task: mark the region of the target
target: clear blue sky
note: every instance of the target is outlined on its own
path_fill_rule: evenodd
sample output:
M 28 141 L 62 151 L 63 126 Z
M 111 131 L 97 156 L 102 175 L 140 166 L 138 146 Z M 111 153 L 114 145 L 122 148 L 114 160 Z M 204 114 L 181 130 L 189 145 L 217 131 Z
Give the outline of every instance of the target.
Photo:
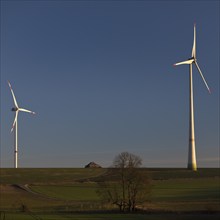
M 194 81 L 195 123 L 197 162 L 199 167 L 219 167 L 219 14 L 219 1 L 70 1 L 7 1 L 1 0 L 1 82 L 0 86 L 1 106 L 1 167 L 13 167 L 13 156 L 14 134 L 10 132 L 15 114 L 9 110 L 13 107 L 13 100 L 6 80 L 11 82 L 19 105 L 36 112 L 35 116 L 21 112 L 18 119 L 19 133 L 19 167 L 82 167 L 90 161 L 94 161 L 105 167 L 110 166 L 115 156 L 124 150 L 142 156 L 144 167 L 186 167 L 188 151 L 188 129 L 189 111 L 188 66 L 184 65 L 174 68 L 173 63 L 190 58 L 193 40 L 193 25 L 196 21 L 197 33 L 197 58 L 201 69 L 212 91 L 210 96 L 197 71 L 193 67 Z

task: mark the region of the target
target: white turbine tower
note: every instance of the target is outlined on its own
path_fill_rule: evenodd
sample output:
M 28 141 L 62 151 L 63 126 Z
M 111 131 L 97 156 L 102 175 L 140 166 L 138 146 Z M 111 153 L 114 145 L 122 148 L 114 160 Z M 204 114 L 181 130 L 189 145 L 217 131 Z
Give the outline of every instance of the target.
M 10 88 L 14 102 L 14 106 L 11 110 L 15 112 L 15 116 L 14 121 L 12 126 L 11 131 L 12 132 L 15 126 L 15 131 L 14 135 L 15 133 L 14 146 L 14 168 L 17 168 L 18 166 L 18 115 L 19 111 L 27 112 L 33 114 L 34 114 L 36 113 L 29 110 L 23 108 L 19 108 L 19 107 L 16 100 L 13 90 L 9 81 L 8 80 L 8 84 Z
M 191 58 L 185 61 L 174 64 L 174 66 L 185 64 L 188 64 L 189 66 L 189 111 L 189 143 L 188 162 L 188 169 L 190 169 L 196 171 L 197 169 L 196 156 L 195 145 L 195 141 L 194 122 L 194 113 L 193 94 L 193 85 L 192 68 L 192 64 L 196 64 L 195 65 L 197 68 L 207 89 L 208 89 L 209 93 L 211 93 L 207 83 L 200 69 L 196 59 L 196 26 L 194 23 L 194 38 L 192 52 Z

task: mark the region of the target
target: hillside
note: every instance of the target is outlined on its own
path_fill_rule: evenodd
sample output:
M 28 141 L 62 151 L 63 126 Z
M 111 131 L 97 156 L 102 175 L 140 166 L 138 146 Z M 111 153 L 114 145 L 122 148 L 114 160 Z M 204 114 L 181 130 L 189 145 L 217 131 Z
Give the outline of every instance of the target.
M 115 182 L 118 178 L 113 169 L 101 168 L 97 169 L 87 168 L 89 169 L 69 168 L 52 168 L 50 169 L 0 169 L 0 211 L 11 215 L 14 213 L 40 213 L 43 215 L 55 213 L 56 216 L 63 212 L 66 215 L 70 213 L 79 212 L 98 211 L 111 210 L 115 207 L 102 203 L 96 192 L 99 186 L 97 183 L 105 178 Z M 193 172 L 186 169 L 149 169 L 143 168 L 139 170 L 148 175 L 152 183 L 152 192 L 148 202 L 144 206 L 147 212 L 160 213 L 198 213 L 195 215 L 202 215 L 210 213 L 219 215 L 220 209 L 220 169 L 199 169 L 198 172 Z
M 111 178 L 115 178 L 113 169 L 103 168 L 99 169 L 91 168 L 87 169 L 83 168 L 20 168 L 16 169 L 6 168 L 0 168 L 0 184 L 46 184 L 50 183 L 57 184 L 62 184 L 82 181 L 86 181 L 90 180 L 95 182 L 100 180 L 103 176 Z M 202 168 L 195 172 L 182 168 L 140 168 L 141 171 L 146 173 L 154 180 L 176 179 L 197 178 L 214 178 L 220 177 L 220 168 Z

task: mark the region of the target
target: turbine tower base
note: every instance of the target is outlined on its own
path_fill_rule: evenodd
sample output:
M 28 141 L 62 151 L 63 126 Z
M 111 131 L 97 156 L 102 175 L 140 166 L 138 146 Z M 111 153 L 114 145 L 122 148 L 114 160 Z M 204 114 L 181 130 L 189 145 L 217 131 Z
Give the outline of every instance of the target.
M 187 169 L 194 171 L 197 171 L 197 167 L 196 163 L 191 163 L 193 164 L 188 164 Z

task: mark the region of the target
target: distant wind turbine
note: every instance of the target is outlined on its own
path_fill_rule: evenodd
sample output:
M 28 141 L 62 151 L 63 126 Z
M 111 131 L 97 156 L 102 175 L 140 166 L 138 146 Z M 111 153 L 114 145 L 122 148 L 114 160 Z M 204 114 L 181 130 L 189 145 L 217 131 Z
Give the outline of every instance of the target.
M 195 64 L 205 85 L 209 92 L 210 93 L 211 93 L 208 85 L 201 71 L 197 62 L 196 55 L 196 26 L 194 23 L 194 36 L 192 52 L 191 58 L 185 61 L 174 64 L 174 66 L 185 64 L 188 64 L 189 66 L 189 85 L 190 83 L 189 90 L 189 135 L 189 143 L 188 162 L 188 169 L 190 169 L 196 171 L 197 169 L 196 156 L 195 145 L 195 141 L 194 122 L 194 113 L 193 94 L 193 85 L 192 68 L 192 64 Z
M 13 124 L 11 129 L 11 133 L 14 129 L 15 126 L 15 131 L 14 148 L 14 168 L 17 168 L 18 166 L 18 115 L 19 111 L 27 112 L 33 114 L 34 114 L 36 113 L 29 110 L 23 108 L 19 108 L 19 107 L 16 100 L 12 87 L 9 81 L 8 80 L 8 84 L 10 88 L 12 95 L 14 103 L 14 107 L 11 110 L 15 112 L 15 116 Z

